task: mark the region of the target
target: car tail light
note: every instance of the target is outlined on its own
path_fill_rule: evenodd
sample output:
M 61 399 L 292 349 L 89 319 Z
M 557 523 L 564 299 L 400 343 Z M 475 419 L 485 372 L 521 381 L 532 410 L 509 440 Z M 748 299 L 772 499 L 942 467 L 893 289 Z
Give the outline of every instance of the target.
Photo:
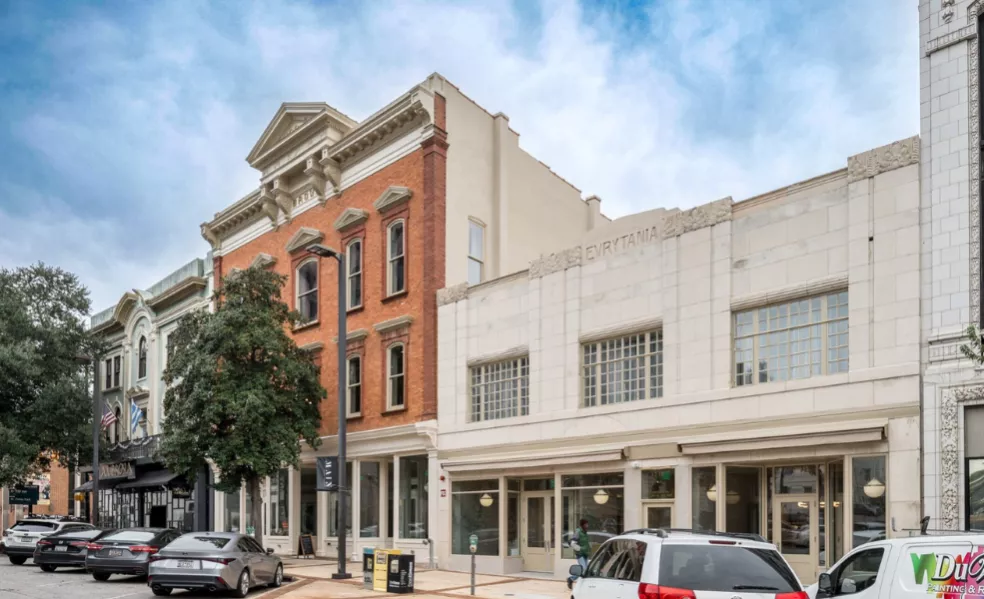
M 53 543 L 49 541 L 45 540 L 41 540 L 36 544 L 39 546 L 49 546 L 53 545 Z
M 148 561 L 153 562 L 154 562 L 166 559 L 165 557 L 160 555 L 161 554 L 154 554 L 150 556 L 149 555 Z
M 202 558 L 202 561 L 207 561 L 227 565 L 235 561 L 237 558 Z
M 75 547 L 80 547 L 85 548 L 89 546 L 89 543 L 88 543 L 84 541 L 76 541 L 70 543 L 70 546 Z
M 153 554 L 159 551 L 158 547 L 142 545 L 138 545 L 136 546 L 130 546 L 129 549 L 132 553 L 148 553 Z
M 804 591 L 796 592 L 777 594 L 775 599 L 809 599 L 808 593 Z
M 711 540 L 708 544 L 715 545 L 737 545 L 737 542 L 733 541 Z
M 643 583 L 639 585 L 638 594 L 639 599 L 696 599 L 695 591 Z
M 95 543 L 87 543 L 86 546 L 87 550 L 92 551 L 98 551 L 102 549 L 103 547 L 102 545 Z

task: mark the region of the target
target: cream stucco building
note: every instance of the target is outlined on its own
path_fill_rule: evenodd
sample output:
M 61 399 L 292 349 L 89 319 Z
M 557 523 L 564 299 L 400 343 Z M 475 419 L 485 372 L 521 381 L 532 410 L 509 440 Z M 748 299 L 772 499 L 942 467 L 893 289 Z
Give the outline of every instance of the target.
M 563 538 L 585 517 L 596 542 L 626 529 L 653 525 L 760 533 L 777 543 L 803 580 L 814 580 L 819 571 L 858 544 L 917 524 L 920 517 L 919 459 L 920 353 L 920 219 L 919 138 L 910 138 L 848 158 L 847 168 L 737 203 L 728 198 L 685 211 L 658 209 L 622 218 L 586 232 L 576 244 L 534 260 L 528 269 L 474 286 L 454 285 L 439 292 L 439 374 L 437 547 L 442 567 L 467 568 L 470 535 L 478 535 L 479 569 L 484 572 L 546 571 L 561 577 L 572 560 Z

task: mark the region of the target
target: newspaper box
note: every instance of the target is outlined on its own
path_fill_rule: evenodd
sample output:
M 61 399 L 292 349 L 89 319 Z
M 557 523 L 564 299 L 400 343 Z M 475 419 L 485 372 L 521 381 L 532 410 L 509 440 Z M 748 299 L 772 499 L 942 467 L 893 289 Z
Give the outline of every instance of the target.
M 414 589 L 414 575 L 415 555 L 389 555 L 389 559 L 387 579 L 387 592 L 401 594 L 412 593 Z

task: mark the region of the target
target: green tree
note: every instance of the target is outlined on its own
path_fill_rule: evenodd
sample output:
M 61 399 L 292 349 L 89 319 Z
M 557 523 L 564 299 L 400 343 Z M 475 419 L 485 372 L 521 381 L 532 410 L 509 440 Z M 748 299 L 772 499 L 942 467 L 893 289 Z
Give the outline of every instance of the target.
M 92 356 L 98 356 L 100 344 L 86 329 L 85 321 L 90 309 L 89 295 L 76 276 L 63 270 L 40 264 L 14 269 L 0 269 L 0 487 L 16 484 L 48 468 L 55 459 L 64 466 L 73 467 L 91 454 L 92 403 L 88 377 Z
M 170 338 L 172 352 L 163 378 L 167 386 L 164 402 L 164 423 L 160 454 L 171 470 L 194 480 L 199 470 L 210 463 L 219 471 L 218 491 L 235 492 L 245 483 L 253 499 L 251 514 L 257 540 L 262 542 L 260 481 L 288 464 L 298 466 L 301 438 L 313 448 L 319 446 L 320 402 L 325 396 L 316 367 L 307 353 L 299 349 L 287 331 L 299 322 L 299 314 L 291 312 L 280 296 L 286 277 L 258 268 L 251 268 L 225 279 L 217 295 L 215 312 L 199 311 L 186 315 Z
M 967 327 L 965 332 L 968 342 L 960 346 L 960 350 L 965 357 L 974 361 L 979 364 L 984 364 L 984 346 L 980 331 L 976 325 L 972 324 Z

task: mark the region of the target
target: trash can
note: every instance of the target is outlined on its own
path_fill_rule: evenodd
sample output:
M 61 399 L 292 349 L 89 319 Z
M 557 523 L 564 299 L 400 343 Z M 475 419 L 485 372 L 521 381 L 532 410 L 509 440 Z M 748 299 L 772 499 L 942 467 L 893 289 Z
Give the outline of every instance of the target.
M 373 590 L 374 555 L 374 548 L 364 548 L 363 553 L 363 575 L 364 589 Z
M 387 571 L 387 592 L 402 594 L 412 593 L 414 589 L 414 555 L 390 555 Z

